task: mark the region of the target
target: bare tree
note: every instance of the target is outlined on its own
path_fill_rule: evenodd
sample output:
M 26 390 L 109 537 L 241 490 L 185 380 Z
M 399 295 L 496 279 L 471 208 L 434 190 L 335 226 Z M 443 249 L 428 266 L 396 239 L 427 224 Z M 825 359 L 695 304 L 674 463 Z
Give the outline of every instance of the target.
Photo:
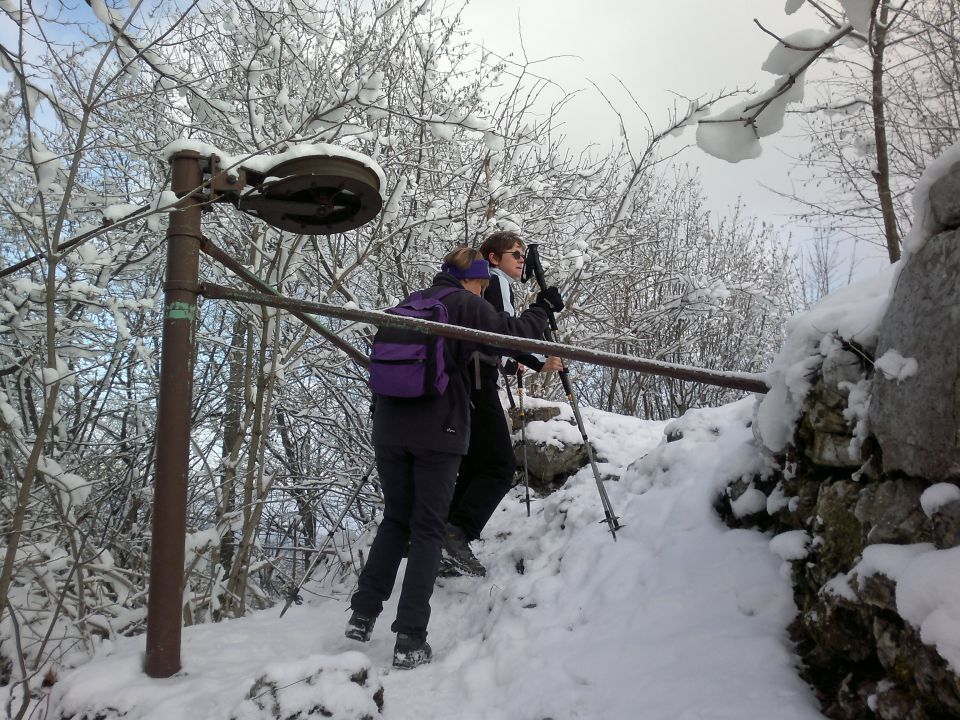
M 456 244 L 476 244 L 494 228 L 521 229 L 528 241 L 541 242 L 546 268 L 571 301 L 561 338 L 598 347 L 720 367 L 753 369 L 775 344 L 787 294 L 772 233 L 737 216 L 716 220 L 703 211 L 695 184 L 660 173 L 656 131 L 635 148 L 627 137 L 608 152 L 572 149 L 557 131 L 556 114 L 569 97 L 535 72 L 537 63 L 491 57 L 464 40 L 456 12 L 419 3 L 347 2 L 316 10 L 301 0 L 270 0 L 254 3 L 214 2 L 189 6 L 175 15 L 120 14 L 95 1 L 89 19 L 70 19 L 74 45 L 59 45 L 63 20 L 26 7 L 16 18 L 22 42 L 0 52 L 13 81 L 2 97 L 0 253 L 0 495 L 5 551 L 0 586 L 0 662 L 32 693 L 41 673 L 75 645 L 91 649 L 100 638 L 140 631 L 143 622 L 160 335 L 156 307 L 162 292 L 162 213 L 169 208 L 167 147 L 183 139 L 236 165 L 302 145 L 332 143 L 366 154 L 383 168 L 385 207 L 376 220 L 348 234 L 309 236 L 277 231 L 228 206 L 210 203 L 202 225 L 208 239 L 283 295 L 381 308 L 430 281 L 443 254 Z M 372 327 L 324 319 L 322 335 L 283 312 L 204 301 L 198 320 L 191 437 L 184 617 L 188 623 L 216 620 L 270 604 L 291 584 L 304 551 L 332 536 L 338 544 L 320 571 L 342 580 L 362 561 L 366 527 L 375 522 L 379 487 L 366 474 L 370 458 L 367 374 L 357 358 L 370 344 Z M 718 398 L 707 393 L 584 369 L 577 382 L 594 404 L 658 417 Z M 237 284 L 236 274 L 212 260 L 203 260 L 203 276 Z M 695 103 L 663 132 L 684 123 L 705 106 Z
M 703 122 L 734 124 L 759 137 L 779 129 L 780 124 L 765 117 L 780 114 L 802 84 L 816 92 L 815 100 L 799 110 L 805 115 L 811 149 L 802 159 L 799 184 L 817 188 L 817 197 L 796 197 L 806 209 L 802 214 L 855 239 L 882 244 L 891 263 L 900 258 L 902 236 L 912 221 L 911 192 L 925 165 L 956 140 L 960 131 L 953 75 L 957 60 L 957 12 L 955 4 L 941 0 L 918 0 L 912 3 L 878 0 L 869 6 L 850 5 L 853 17 L 846 17 L 839 3 L 806 1 L 826 23 L 826 31 L 811 35 L 811 31 L 784 38 L 763 27 L 779 43 L 766 63 L 783 74 L 770 90 L 727 113 Z M 808 77 L 808 69 L 817 61 L 816 72 Z

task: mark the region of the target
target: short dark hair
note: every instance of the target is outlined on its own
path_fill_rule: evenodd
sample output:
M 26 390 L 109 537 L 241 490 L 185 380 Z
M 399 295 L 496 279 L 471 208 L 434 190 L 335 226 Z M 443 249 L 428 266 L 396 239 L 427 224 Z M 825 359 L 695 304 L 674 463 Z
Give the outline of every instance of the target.
M 498 231 L 488 236 L 483 242 L 480 247 L 480 251 L 484 259 L 489 259 L 490 252 L 499 255 L 509 250 L 518 242 L 523 249 L 524 244 L 520 237 L 516 232 L 510 231 Z

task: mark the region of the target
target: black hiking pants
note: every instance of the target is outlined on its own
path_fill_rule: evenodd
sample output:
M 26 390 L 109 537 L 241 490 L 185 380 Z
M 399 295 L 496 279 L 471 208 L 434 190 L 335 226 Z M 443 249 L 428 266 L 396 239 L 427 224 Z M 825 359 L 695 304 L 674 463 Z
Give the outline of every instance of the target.
M 385 602 L 391 595 L 402 558 L 409 542 L 408 560 L 402 585 L 396 619 L 390 629 L 425 639 L 430 615 L 429 603 L 440 561 L 447 515 L 457 472 L 462 456 L 400 446 L 375 445 L 376 462 L 384 498 L 384 514 L 358 582 L 358 588 L 351 601 L 351 607 L 355 612 L 371 617 L 379 616 Z
M 512 487 L 516 464 L 511 438 L 499 396 L 497 385 L 498 370 L 494 367 L 485 367 L 481 375 L 481 387 L 471 392 L 471 428 L 468 452 L 460 466 L 449 516 L 450 523 L 461 527 L 469 540 L 477 539 L 499 504 Z

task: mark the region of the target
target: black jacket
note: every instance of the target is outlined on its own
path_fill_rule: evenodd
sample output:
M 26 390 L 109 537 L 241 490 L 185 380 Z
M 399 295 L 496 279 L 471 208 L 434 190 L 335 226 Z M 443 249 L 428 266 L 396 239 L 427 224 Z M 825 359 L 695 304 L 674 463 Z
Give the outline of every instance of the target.
M 468 448 L 470 432 L 469 402 L 472 356 L 483 348 L 475 343 L 448 338 L 444 340 L 446 369 L 450 379 L 446 392 L 442 396 L 431 398 L 402 399 L 378 395 L 375 399 L 372 440 L 375 445 L 400 445 L 447 453 L 465 455 Z M 540 339 L 548 323 L 546 312 L 540 307 L 532 306 L 518 317 L 496 311 L 490 303 L 465 290 L 447 295 L 441 300 L 446 307 L 450 324 L 513 336 Z M 434 279 L 432 288 L 463 287 L 459 280 L 442 271 Z
M 517 370 L 517 362 L 521 363 L 527 367 L 538 372 L 543 368 L 544 362 L 539 358 L 529 353 L 501 348 L 487 348 L 486 352 L 493 356 L 507 356 L 502 363 L 504 372 L 509 375 L 514 375 Z M 490 283 L 482 296 L 499 312 L 509 312 L 505 305 L 501 287 L 497 278 L 493 276 Z M 514 291 L 508 287 L 510 310 L 515 307 Z M 542 339 L 542 334 L 536 339 Z

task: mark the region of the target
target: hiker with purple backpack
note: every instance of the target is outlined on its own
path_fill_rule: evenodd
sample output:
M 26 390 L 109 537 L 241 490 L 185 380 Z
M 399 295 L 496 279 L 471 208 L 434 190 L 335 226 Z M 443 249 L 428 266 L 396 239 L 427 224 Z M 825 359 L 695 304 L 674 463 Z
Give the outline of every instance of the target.
M 470 357 L 481 347 L 474 343 L 385 327 L 376 334 L 371 359 L 371 387 L 375 395 L 372 439 L 384 502 L 383 517 L 351 600 L 352 614 L 345 633 L 348 638 L 367 642 L 385 601 L 390 597 L 405 550 L 408 558 L 395 621 L 390 628 L 397 634 L 392 665 L 407 669 L 429 661 L 432 653 L 426 640 L 432 591 L 440 560 L 449 507 L 461 459 L 467 452 L 470 436 Z M 416 316 L 499 334 L 536 339 L 541 338 L 548 321 L 548 311 L 559 312 L 564 306 L 556 287 L 543 290 L 529 308 L 517 317 L 498 312 L 480 296 L 490 281 L 489 264 L 476 249 L 461 247 L 448 254 L 431 287 L 412 295 L 391 311 L 399 315 Z

